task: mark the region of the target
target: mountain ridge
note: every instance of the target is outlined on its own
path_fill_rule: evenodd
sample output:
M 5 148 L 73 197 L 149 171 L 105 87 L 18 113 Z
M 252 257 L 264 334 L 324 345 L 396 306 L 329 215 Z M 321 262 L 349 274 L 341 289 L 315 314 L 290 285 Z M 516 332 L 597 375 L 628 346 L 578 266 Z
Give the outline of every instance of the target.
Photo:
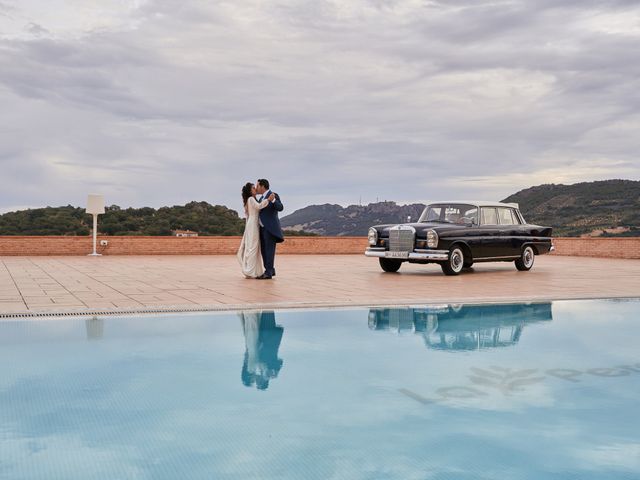
M 561 236 L 599 235 L 632 236 L 640 236 L 640 181 L 615 179 L 590 182 L 582 182 L 568 185 L 560 184 L 544 184 L 523 189 L 500 201 L 508 203 L 518 203 L 525 219 L 530 223 L 554 227 L 554 235 Z M 359 236 L 366 235 L 368 227 L 375 224 L 394 223 L 403 223 L 409 215 L 416 221 L 425 205 L 420 203 L 405 205 L 399 205 L 391 201 L 370 204 L 365 206 L 357 205 L 342 206 L 333 204 L 311 205 L 298 210 L 280 219 L 284 228 L 295 230 L 303 230 L 322 235 L 348 236 L 355 235 Z
M 640 236 L 640 181 L 616 179 L 572 184 L 544 184 L 523 189 L 507 197 L 501 201 L 518 203 L 526 220 L 531 223 L 554 227 L 554 236 L 602 235 L 607 236 Z M 195 201 L 188 204 L 157 208 L 121 208 L 116 205 L 109 206 L 99 220 L 99 233 L 109 235 L 171 235 L 174 230 L 195 230 L 201 235 L 241 235 L 244 229 L 244 221 L 237 212 L 224 206 Z M 421 203 L 400 205 L 391 200 L 364 205 L 350 205 L 345 207 L 335 204 L 310 205 L 283 217 L 281 223 L 289 235 L 365 236 L 370 225 L 389 223 L 405 223 L 409 217 L 416 222 L 425 206 Z M 90 235 L 92 218 L 81 207 L 65 206 L 22 210 L 0 214 L 0 235 Z

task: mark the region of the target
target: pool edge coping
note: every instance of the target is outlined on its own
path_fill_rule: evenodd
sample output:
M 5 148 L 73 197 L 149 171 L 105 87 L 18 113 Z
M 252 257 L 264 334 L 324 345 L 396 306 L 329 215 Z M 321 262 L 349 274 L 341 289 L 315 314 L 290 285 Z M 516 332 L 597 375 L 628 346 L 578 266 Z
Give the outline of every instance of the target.
M 640 296 L 633 296 L 626 295 L 622 296 L 531 297 L 515 298 L 510 299 L 500 298 L 491 298 L 462 300 L 458 298 L 454 298 L 422 301 L 415 299 L 409 300 L 405 299 L 377 301 L 280 302 L 250 304 L 246 303 L 238 304 L 169 305 L 167 306 L 133 307 L 97 309 L 85 308 L 28 310 L 13 312 L 0 312 L 0 322 L 22 320 L 26 321 L 31 320 L 73 318 L 100 317 L 149 316 L 168 314 L 191 314 L 270 310 L 284 311 L 307 310 L 315 309 L 324 310 L 370 308 L 417 307 L 428 305 L 475 305 L 498 304 L 531 303 L 542 303 L 562 301 L 607 300 L 639 300 Z

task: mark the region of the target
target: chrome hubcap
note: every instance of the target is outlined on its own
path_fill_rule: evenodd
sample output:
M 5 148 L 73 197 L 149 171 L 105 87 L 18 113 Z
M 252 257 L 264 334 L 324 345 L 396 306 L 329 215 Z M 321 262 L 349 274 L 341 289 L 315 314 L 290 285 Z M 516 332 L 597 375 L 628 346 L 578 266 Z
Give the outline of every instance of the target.
M 524 252 L 523 255 L 523 263 L 524 263 L 526 267 L 531 267 L 533 263 L 534 258 L 534 254 L 532 249 L 529 247 L 527 247 Z
M 450 260 L 451 264 L 451 268 L 455 271 L 459 271 L 462 269 L 464 258 L 463 260 L 463 255 L 461 251 L 457 249 L 451 253 L 451 258 Z

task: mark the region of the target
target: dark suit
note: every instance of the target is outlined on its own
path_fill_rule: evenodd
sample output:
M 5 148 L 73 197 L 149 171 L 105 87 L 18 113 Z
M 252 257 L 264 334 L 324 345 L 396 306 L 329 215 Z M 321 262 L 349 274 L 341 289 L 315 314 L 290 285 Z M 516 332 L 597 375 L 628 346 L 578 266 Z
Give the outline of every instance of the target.
M 284 242 L 284 235 L 280 223 L 278 215 L 284 208 L 282 203 L 278 194 L 274 193 L 275 197 L 275 201 L 271 203 L 260 211 L 260 234 L 261 252 L 266 275 L 270 276 L 275 274 L 274 263 L 277 243 Z M 267 198 L 273 192 L 269 191 L 264 194 L 263 198 Z

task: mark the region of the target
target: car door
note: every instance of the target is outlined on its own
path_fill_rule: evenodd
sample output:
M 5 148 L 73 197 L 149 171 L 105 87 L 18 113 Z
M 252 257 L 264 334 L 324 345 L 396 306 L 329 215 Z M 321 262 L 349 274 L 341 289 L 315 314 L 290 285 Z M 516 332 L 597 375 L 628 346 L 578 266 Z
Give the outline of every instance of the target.
M 502 251 L 496 255 L 499 256 L 512 256 L 519 255 L 522 242 L 520 237 L 522 233 L 519 228 L 519 222 L 517 222 L 517 217 L 514 218 L 515 213 L 512 208 L 504 207 L 498 207 L 497 209 L 498 219 L 502 236 L 500 244 Z
M 512 209 L 512 215 L 514 222 L 514 229 L 516 233 L 516 239 L 515 244 L 517 248 L 517 254 L 520 254 L 522 250 L 522 246 L 526 243 L 530 241 L 531 237 L 531 230 L 530 226 L 526 224 L 523 220 L 521 216 L 516 209 Z
M 500 243 L 500 226 L 498 222 L 497 209 L 494 207 L 480 207 L 480 224 L 478 230 L 478 235 L 480 238 L 479 245 L 480 243 L 479 251 L 477 257 L 482 258 L 499 256 L 503 249 Z

